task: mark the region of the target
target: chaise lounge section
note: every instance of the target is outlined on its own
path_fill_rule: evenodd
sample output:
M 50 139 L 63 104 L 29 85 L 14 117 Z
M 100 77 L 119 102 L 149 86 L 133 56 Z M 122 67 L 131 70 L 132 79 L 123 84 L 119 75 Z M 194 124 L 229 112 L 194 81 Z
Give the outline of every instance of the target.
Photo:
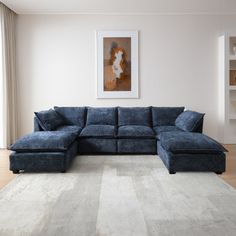
M 169 171 L 170 175 L 180 171 L 211 171 L 220 174 L 225 171 L 225 155 L 224 152 L 228 151 L 225 149 L 214 140 L 204 134 L 188 132 L 175 131 L 173 132 L 165 132 L 160 135 L 160 139 L 157 141 L 158 149 L 158 153 L 163 162 Z
M 54 171 L 65 172 L 70 165 L 73 159 L 77 155 L 78 149 L 78 144 L 76 140 L 78 134 L 73 132 L 55 131 L 45 131 L 43 132 L 36 132 L 24 136 L 20 139 L 16 141 L 16 144 L 12 145 L 11 150 L 14 151 L 10 156 L 10 169 L 13 173 L 17 173 L 21 170 L 33 172 L 48 171 Z

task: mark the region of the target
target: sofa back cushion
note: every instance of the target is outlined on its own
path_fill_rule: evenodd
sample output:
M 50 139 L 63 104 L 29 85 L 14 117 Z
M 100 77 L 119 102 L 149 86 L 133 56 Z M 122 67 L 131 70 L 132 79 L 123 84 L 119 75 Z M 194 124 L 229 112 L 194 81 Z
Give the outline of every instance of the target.
M 84 127 L 85 123 L 86 109 L 85 107 L 54 107 L 55 111 L 59 114 L 65 118 L 67 125 L 76 125 L 82 127 Z
M 136 125 L 151 126 L 151 112 L 150 107 L 118 107 L 118 124 L 119 126 L 130 125 Z
M 178 116 L 184 111 L 184 107 L 152 107 L 152 119 L 153 127 L 160 126 L 173 126 L 175 125 L 175 121 Z
M 95 108 L 89 107 L 87 110 L 87 118 L 86 125 L 117 125 L 117 109 L 116 107 L 112 107 L 102 108 L 103 107 Z
M 201 123 L 202 123 L 203 119 L 203 118 L 205 114 L 196 112 L 194 111 L 189 111 L 189 110 L 180 114 L 177 118 L 175 122 L 175 125 L 182 130 L 190 132 L 196 132 L 196 131 Z
M 50 131 L 54 130 L 58 127 L 65 124 L 65 122 L 64 118 L 55 111 L 52 109 L 48 110 L 38 112 L 34 112 L 42 129 L 45 131 Z

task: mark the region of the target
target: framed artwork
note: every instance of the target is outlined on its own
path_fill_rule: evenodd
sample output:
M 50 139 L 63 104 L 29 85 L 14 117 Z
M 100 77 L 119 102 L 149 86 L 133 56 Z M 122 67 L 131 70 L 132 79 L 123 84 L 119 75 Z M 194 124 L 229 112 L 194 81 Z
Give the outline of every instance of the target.
M 236 70 L 230 70 L 230 85 L 236 85 Z
M 138 87 L 139 86 L 138 79 L 138 31 L 97 31 L 97 74 L 97 98 L 138 98 L 139 94 Z

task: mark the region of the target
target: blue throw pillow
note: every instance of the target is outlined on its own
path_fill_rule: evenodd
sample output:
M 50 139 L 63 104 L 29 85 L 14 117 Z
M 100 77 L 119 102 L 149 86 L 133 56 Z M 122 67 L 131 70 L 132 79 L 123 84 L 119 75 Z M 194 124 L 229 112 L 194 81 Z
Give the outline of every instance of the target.
M 57 112 L 52 109 L 48 110 L 39 112 L 34 112 L 35 114 L 38 119 L 40 125 L 44 131 L 48 131 L 55 130 L 56 128 L 65 124 L 65 122 L 62 116 L 60 116 Z
M 179 115 L 175 121 L 175 125 L 182 130 L 190 132 L 194 132 L 198 127 L 202 121 L 205 114 L 201 113 L 200 113 L 193 111 L 187 110 L 189 111 L 185 111 Z

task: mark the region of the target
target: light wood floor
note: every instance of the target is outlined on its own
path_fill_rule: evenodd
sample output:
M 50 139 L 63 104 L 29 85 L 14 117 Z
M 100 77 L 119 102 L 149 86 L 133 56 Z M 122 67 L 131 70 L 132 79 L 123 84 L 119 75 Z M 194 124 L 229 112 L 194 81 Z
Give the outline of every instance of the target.
M 228 183 L 235 188 L 236 188 L 236 145 L 224 145 L 225 147 L 229 152 L 227 153 L 226 164 L 226 172 L 223 173 L 220 177 L 226 181 Z
M 9 157 L 10 151 L 6 150 L 0 149 L 0 188 L 1 188 L 11 181 L 13 179 L 17 176 L 10 171 L 9 170 Z
M 225 145 L 225 146 L 229 151 L 227 154 L 226 168 L 226 172 L 219 176 L 232 186 L 235 188 L 236 188 L 236 145 Z M 0 149 L 0 188 L 1 188 L 7 184 L 18 175 L 14 174 L 10 171 L 9 170 L 9 157 L 10 151 L 6 150 Z

